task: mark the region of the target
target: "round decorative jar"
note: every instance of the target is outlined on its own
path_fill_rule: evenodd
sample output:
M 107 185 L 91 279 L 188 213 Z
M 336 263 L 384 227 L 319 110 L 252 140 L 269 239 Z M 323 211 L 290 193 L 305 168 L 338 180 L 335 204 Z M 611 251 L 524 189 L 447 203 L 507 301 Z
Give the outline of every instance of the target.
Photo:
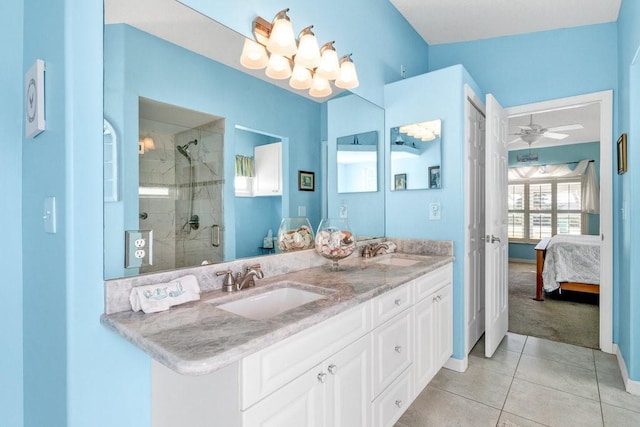
M 355 237 L 350 228 L 348 221 L 342 218 L 326 218 L 321 221 L 316 234 L 316 250 L 320 255 L 333 261 L 332 266 L 332 270 L 338 270 L 338 260 L 345 258 L 352 254 L 356 248 Z
M 278 248 L 282 251 L 287 252 L 313 248 L 314 244 L 314 237 L 312 228 L 309 220 L 305 217 L 286 217 L 282 219 L 278 232 L 277 238 Z

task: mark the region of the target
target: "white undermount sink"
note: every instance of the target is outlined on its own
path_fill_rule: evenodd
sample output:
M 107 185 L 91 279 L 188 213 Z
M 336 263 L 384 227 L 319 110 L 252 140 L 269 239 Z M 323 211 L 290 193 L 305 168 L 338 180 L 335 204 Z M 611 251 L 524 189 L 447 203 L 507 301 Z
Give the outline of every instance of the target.
M 379 264 L 404 267 L 411 266 L 424 261 L 427 257 L 422 255 L 420 259 L 395 253 L 387 255 L 384 255 L 378 258 L 378 257 L 372 259 L 372 262 Z
M 299 306 L 325 297 L 325 295 L 293 287 L 282 287 L 253 296 L 247 297 L 217 306 L 217 308 L 254 320 L 262 320 L 267 319 Z

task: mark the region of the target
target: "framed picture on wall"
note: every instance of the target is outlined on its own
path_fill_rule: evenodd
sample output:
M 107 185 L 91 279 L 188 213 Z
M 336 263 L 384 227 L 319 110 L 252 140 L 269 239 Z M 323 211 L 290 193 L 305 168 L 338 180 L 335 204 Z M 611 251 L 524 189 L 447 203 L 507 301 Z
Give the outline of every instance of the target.
M 622 133 L 617 142 L 617 156 L 618 174 L 624 174 L 627 170 L 627 137 L 626 133 Z
M 301 171 L 301 169 L 298 173 L 299 189 L 301 191 L 315 191 L 315 173 L 308 171 Z
M 441 181 L 440 166 L 433 166 L 428 168 L 429 188 L 430 189 L 437 189 L 441 187 Z
M 395 174 L 394 177 L 394 190 L 406 190 L 406 183 L 407 177 L 406 173 L 402 173 L 404 174 Z

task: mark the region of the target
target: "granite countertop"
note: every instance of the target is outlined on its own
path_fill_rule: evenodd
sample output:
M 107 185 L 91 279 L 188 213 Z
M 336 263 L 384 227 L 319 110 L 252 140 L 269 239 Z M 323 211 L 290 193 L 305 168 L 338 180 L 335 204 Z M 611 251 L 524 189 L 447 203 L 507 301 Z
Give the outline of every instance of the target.
M 413 258 L 421 262 L 408 266 L 389 265 L 376 262 L 384 257 L 365 260 L 358 258 L 340 263 L 340 271 L 332 271 L 329 265 L 311 268 L 258 280 L 255 287 L 237 292 L 227 293 L 218 290 L 202 293 L 200 301 L 190 302 L 161 313 L 147 314 L 125 311 L 101 316 L 101 323 L 134 344 L 155 359 L 178 373 L 188 375 L 200 375 L 212 372 L 346 310 L 453 261 L 453 256 L 431 256 L 402 254 L 406 258 Z M 326 295 L 326 297 L 295 308 L 265 320 L 253 320 L 216 308 L 221 304 L 285 286 L 293 286 Z

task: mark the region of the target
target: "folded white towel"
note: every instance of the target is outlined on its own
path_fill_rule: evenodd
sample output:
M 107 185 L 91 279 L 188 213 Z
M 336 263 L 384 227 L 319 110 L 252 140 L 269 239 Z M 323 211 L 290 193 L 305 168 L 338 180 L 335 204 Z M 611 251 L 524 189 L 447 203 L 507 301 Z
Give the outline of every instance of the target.
M 138 311 L 142 310 L 146 313 L 153 313 L 166 310 L 173 306 L 200 299 L 200 290 L 197 278 L 193 275 L 189 275 L 173 280 L 167 283 L 134 287 L 131 291 L 129 299 L 133 311 Z

